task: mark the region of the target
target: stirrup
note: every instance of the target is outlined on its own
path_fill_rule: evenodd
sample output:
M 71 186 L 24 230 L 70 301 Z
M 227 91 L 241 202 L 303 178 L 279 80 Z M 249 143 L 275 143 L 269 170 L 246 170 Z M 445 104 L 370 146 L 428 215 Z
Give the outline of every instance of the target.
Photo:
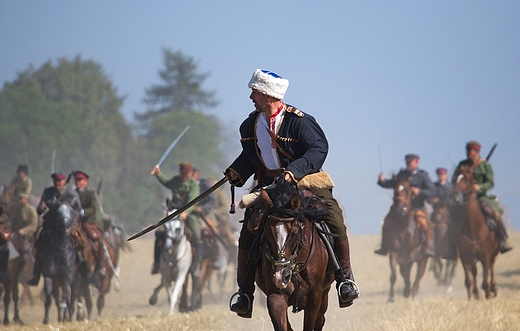
M 353 304 L 353 300 L 357 299 L 360 297 L 360 293 L 358 285 L 354 281 L 349 279 L 345 279 L 345 280 L 338 284 L 337 289 L 338 299 L 340 308 L 343 308 L 351 306 Z M 344 285 L 351 285 L 353 289 L 357 294 L 357 296 L 351 300 L 345 301 L 341 298 L 341 287 Z
M 229 303 L 229 307 L 230 311 L 235 312 L 236 312 L 238 316 L 245 318 L 251 318 L 252 316 L 252 302 L 251 298 L 247 293 L 239 291 L 236 291 L 231 297 Z M 232 306 L 237 303 L 238 303 L 238 299 L 233 305 L 233 301 L 235 297 L 237 297 L 238 295 L 239 299 L 244 296 L 247 300 L 248 310 L 246 313 L 240 313 L 233 310 Z

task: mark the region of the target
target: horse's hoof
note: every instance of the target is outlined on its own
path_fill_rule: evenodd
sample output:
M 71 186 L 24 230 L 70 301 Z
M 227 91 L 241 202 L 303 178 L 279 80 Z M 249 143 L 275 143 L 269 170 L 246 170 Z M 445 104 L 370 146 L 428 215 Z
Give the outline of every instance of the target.
M 18 325 L 25 325 L 25 324 L 19 317 L 15 317 L 13 320 L 14 323 Z
M 121 290 L 121 284 L 120 282 L 116 280 L 114 283 L 114 289 L 117 293 L 118 292 Z
M 155 305 L 156 304 L 158 299 L 157 296 L 158 295 L 152 295 L 149 300 L 149 304 L 151 305 Z
M 7 318 L 5 318 L 3 322 L 4 325 L 9 325 L 10 323 L 9 319 Z

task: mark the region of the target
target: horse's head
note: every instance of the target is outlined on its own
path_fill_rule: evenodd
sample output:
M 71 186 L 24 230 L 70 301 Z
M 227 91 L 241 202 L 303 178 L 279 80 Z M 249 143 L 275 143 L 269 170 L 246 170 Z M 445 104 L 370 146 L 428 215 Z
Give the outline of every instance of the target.
M 403 216 L 407 214 L 411 210 L 412 194 L 410 182 L 405 180 L 395 181 L 394 189 L 393 204 L 393 208 L 392 206 L 393 211 Z
M 303 226 L 303 209 L 301 203 L 301 195 L 298 189 L 292 183 L 282 182 L 277 185 L 269 191 L 263 190 L 261 195 L 263 200 L 267 207 L 264 230 L 267 240 L 268 251 L 267 256 L 271 261 L 273 266 L 273 279 L 277 288 L 283 289 L 287 287 L 291 279 L 296 257 L 298 252 L 301 233 Z
M 461 166 L 454 175 L 453 190 L 454 195 L 454 199 L 457 203 L 461 203 L 468 200 L 472 195 L 477 195 L 474 187 L 475 181 L 473 176 L 472 169 L 467 167 Z
M 175 245 L 179 243 L 185 234 L 185 230 L 184 225 L 179 216 L 177 216 L 164 224 L 166 231 L 166 241 L 165 243 L 166 249 L 171 249 Z M 172 210 L 168 212 L 171 214 L 177 210 Z
M 55 214 L 56 216 L 55 225 L 58 229 L 63 231 L 65 233 L 69 234 L 72 229 L 77 226 L 77 219 L 78 215 L 71 205 L 67 203 L 61 203 L 57 209 Z

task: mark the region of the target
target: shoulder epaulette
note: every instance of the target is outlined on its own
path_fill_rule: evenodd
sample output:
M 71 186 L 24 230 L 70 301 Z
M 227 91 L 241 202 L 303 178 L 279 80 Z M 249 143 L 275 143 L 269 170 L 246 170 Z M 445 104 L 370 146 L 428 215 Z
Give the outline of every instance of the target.
M 296 115 L 299 117 L 303 117 L 304 115 L 304 113 L 297 108 L 289 105 L 286 105 L 286 112 L 295 114 Z

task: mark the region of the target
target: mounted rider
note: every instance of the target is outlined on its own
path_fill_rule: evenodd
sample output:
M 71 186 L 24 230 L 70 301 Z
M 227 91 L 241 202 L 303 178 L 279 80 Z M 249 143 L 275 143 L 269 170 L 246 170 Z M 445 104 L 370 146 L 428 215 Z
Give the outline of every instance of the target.
M 22 192 L 30 196 L 32 192 L 32 181 L 30 177 L 28 177 L 29 168 L 27 164 L 19 164 L 17 168 L 17 175 L 13 179 L 10 184 L 13 190 L 13 198 L 18 198 Z
M 467 158 L 459 163 L 456 169 L 463 167 L 468 169 L 472 169 L 473 177 L 475 181 L 475 189 L 477 193 L 477 198 L 486 217 L 496 222 L 497 227 L 496 231 L 500 252 L 503 253 L 510 251 L 512 247 L 508 245 L 507 240 L 508 236 L 507 231 L 501 216 L 503 211 L 498 202 L 498 198 L 496 196 L 487 194 L 488 190 L 494 187 L 494 175 L 492 167 L 488 160 L 480 157 L 481 144 L 478 141 L 472 140 L 466 143 L 466 154 Z M 456 175 L 457 171 L 456 170 L 451 181 L 454 182 L 457 180 Z
M 68 185 L 67 178 L 63 173 L 53 173 L 51 176 L 53 180 L 53 186 L 44 189 L 40 202 L 37 207 L 38 214 L 43 216 L 42 228 L 40 233 L 34 244 L 35 254 L 35 263 L 33 271 L 33 277 L 26 283 L 31 286 L 36 286 L 39 281 L 43 264 L 43 252 L 46 248 L 52 233 L 53 224 L 52 223 L 58 216 L 58 208 L 62 203 L 66 203 L 70 204 L 75 212 L 82 217 L 83 211 L 79 197 L 77 193 L 72 187 Z
M 33 249 L 32 241 L 38 228 L 38 216 L 35 208 L 29 204 L 30 195 L 26 193 L 19 193 L 18 198 L 18 202 L 11 207 L 10 217 L 11 229 L 13 235 L 11 240 L 13 245 L 19 254 L 20 258 L 19 261 L 18 270 L 21 270 L 29 258 L 32 253 L 32 247 Z
M 416 222 L 424 233 L 425 239 L 423 248 L 425 253 L 430 256 L 434 255 L 432 246 L 433 244 L 433 231 L 431 222 L 425 208 L 424 202 L 434 196 L 435 188 L 427 172 L 418 168 L 419 159 L 419 155 L 413 153 L 405 155 L 406 167 L 401 169 L 397 175 L 390 179 L 386 179 L 384 174 L 380 174 L 378 180 L 377 184 L 384 188 L 393 188 L 396 182 L 404 180 L 409 182 L 412 190 L 412 205 Z M 388 244 L 386 240 L 387 231 L 392 228 L 391 219 L 387 216 L 384 220 L 382 228 L 381 246 L 373 252 L 379 255 L 386 255 L 388 252 Z
M 104 226 L 103 221 L 103 215 L 101 209 L 100 200 L 96 190 L 90 188 L 89 185 L 90 176 L 84 171 L 79 170 L 74 172 L 74 175 L 76 190 L 79 196 L 84 212 L 83 216 L 80 218 L 82 230 L 86 233 L 88 239 L 94 243 L 94 250 L 96 262 L 94 272 L 98 272 L 102 276 L 106 276 L 106 271 L 102 266 L 102 260 L 104 256 L 106 248 L 104 239 L 103 230 Z M 89 283 L 95 282 L 92 278 L 85 261 L 82 261 L 82 269 L 83 275 Z
M 445 205 L 449 208 L 453 204 L 453 200 L 452 195 L 453 187 L 451 183 L 448 179 L 448 173 L 447 169 L 442 167 L 437 167 L 436 171 L 438 179 L 435 183 L 434 181 L 435 193 L 428 202 L 435 208 L 438 206 Z
M 248 86 L 251 90 L 250 97 L 256 108 L 240 126 L 242 152 L 226 171 L 226 175 L 233 186 L 242 187 L 253 174 L 258 183 L 259 188 L 281 180 L 297 183 L 306 178 L 327 175 L 321 169 L 328 152 L 328 143 L 324 132 L 313 117 L 292 106 L 285 104 L 282 100 L 288 88 L 289 81 L 270 71 L 257 69 L 253 74 Z M 349 307 L 358 296 L 357 286 L 353 287 L 353 275 L 351 271 L 349 244 L 342 212 L 337 201 L 332 197 L 332 185 L 331 187 L 310 190 L 317 196 L 325 200 L 329 213 L 325 219 L 332 232 L 338 235 L 335 239 L 334 249 L 347 282 L 342 281 L 343 277 L 337 274 L 337 284 L 340 307 Z M 254 237 L 247 229 L 247 224 L 244 220 L 239 240 L 237 279 L 239 289 L 237 302 L 231 305 L 231 311 L 236 312 L 240 317 L 251 318 L 256 265 L 248 263 L 248 256 Z

